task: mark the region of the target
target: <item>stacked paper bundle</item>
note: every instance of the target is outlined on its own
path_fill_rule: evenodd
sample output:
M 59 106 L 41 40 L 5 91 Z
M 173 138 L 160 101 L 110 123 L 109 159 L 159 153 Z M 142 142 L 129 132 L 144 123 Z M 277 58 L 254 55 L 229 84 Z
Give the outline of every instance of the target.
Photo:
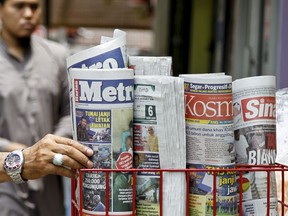
M 138 56 L 129 56 L 128 58 L 128 62 L 129 68 L 133 68 L 135 73 L 135 75 L 159 75 L 168 76 L 172 75 L 172 57 L 168 56 L 166 57 Z
M 276 120 L 277 140 L 277 153 L 276 162 L 281 164 L 288 165 L 288 153 L 287 149 L 288 137 L 287 129 L 288 121 L 288 88 L 283 88 L 285 89 L 281 89 L 276 92 L 276 109 L 277 107 L 276 114 Z
M 185 136 L 184 103 L 184 98 L 183 79 L 174 77 L 164 76 L 135 76 L 135 85 L 134 92 L 135 96 L 134 109 L 134 164 L 135 168 L 142 169 L 160 168 L 162 169 L 185 168 L 186 147 Z M 160 180 L 160 174 L 153 172 L 143 172 L 137 172 L 137 181 L 136 185 L 137 191 L 136 205 L 137 215 L 160 215 L 160 205 L 159 200 L 161 195 L 159 194 Z M 185 215 L 185 173 L 163 173 L 162 214 L 166 216 Z
M 183 77 L 185 82 L 184 86 L 186 103 L 186 111 L 185 115 L 186 123 L 187 151 L 187 168 L 219 170 L 216 174 L 216 189 L 213 185 L 213 172 L 204 172 L 202 171 L 190 173 L 190 198 L 189 209 L 190 215 L 213 215 L 213 194 L 216 190 L 217 202 L 216 211 L 217 215 L 226 214 L 233 215 L 237 215 L 237 197 L 236 172 L 223 172 L 221 170 L 235 167 L 235 150 L 233 142 L 233 126 L 232 103 L 232 78 L 222 73 L 211 74 L 179 75 Z
M 240 164 L 260 165 L 264 164 L 269 165 L 275 164 L 276 154 L 276 121 L 275 85 L 276 85 L 274 76 L 259 76 L 240 79 L 233 82 L 233 100 L 234 130 L 236 154 L 236 162 Z M 242 215 L 266 215 L 267 207 L 267 172 L 257 172 L 250 172 L 243 175 L 243 181 L 247 183 L 242 185 L 243 193 L 243 202 L 242 206 L 243 210 Z M 277 195 L 275 172 L 270 172 L 270 215 L 277 215 Z
M 284 89 L 279 89 L 276 93 L 276 131 L 277 131 L 276 135 L 277 151 L 276 162 L 287 166 L 288 164 L 288 153 L 287 149 L 288 137 L 287 129 L 288 121 L 288 88 L 282 88 Z M 282 194 L 283 189 L 281 184 L 283 180 L 284 182 L 284 188 L 286 189 L 288 185 L 288 172 L 284 172 L 284 179 L 282 179 L 281 172 L 276 172 L 278 197 L 282 197 L 283 194 L 284 196 L 284 202 L 287 203 L 288 201 L 288 193 Z M 284 207 L 284 211 L 285 209 L 284 215 L 288 215 L 288 209 Z M 279 211 L 279 215 L 283 214 Z

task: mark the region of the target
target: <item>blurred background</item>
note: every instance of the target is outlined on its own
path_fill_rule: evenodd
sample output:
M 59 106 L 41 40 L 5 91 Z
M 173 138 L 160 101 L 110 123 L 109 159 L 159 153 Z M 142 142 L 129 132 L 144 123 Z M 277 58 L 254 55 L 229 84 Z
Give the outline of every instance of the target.
M 233 80 L 244 77 L 260 75 L 276 75 L 277 81 L 277 88 L 282 88 L 288 86 L 288 75 L 286 71 L 288 67 L 288 44 L 286 40 L 288 36 L 287 22 L 288 18 L 288 0 L 283 0 L 146 0 L 44 0 L 44 7 L 43 28 L 38 31 L 53 40 L 66 44 L 73 53 L 99 44 L 100 36 L 112 36 L 113 30 L 117 28 L 127 32 L 128 55 L 155 56 L 173 56 L 173 74 L 177 76 L 184 73 L 205 73 L 224 72 L 232 76 Z

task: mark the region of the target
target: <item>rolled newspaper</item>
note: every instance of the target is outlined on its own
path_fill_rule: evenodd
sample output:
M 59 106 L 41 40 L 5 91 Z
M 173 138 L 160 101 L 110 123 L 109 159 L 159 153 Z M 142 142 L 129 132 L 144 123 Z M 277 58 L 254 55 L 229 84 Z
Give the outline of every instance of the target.
M 276 84 L 274 76 L 258 76 L 235 80 L 233 83 L 233 104 L 235 148 L 236 150 L 236 161 L 238 164 L 261 165 L 272 165 L 275 163 L 276 153 L 276 105 L 275 100 Z M 248 172 L 243 175 L 244 179 L 248 184 L 242 186 L 243 195 L 242 214 L 245 215 L 266 215 L 267 209 L 267 189 L 268 185 L 267 181 L 267 172 Z M 270 194 L 268 195 L 270 198 L 270 215 L 277 215 L 277 192 L 275 172 L 270 172 Z
M 72 119 L 75 130 L 73 136 L 74 139 L 93 149 L 94 154 L 91 158 L 94 164 L 94 168 L 99 169 L 105 168 L 124 169 L 128 169 L 132 168 L 133 160 L 133 135 L 131 125 L 133 125 L 133 103 L 134 99 L 133 94 L 134 78 L 132 69 L 81 69 L 71 68 L 70 71 L 72 87 L 73 119 Z M 82 186 L 83 202 L 83 211 L 84 215 L 99 215 L 99 212 L 105 212 L 107 207 L 105 206 L 107 194 L 106 193 L 106 172 L 83 172 L 83 182 Z M 117 172 L 113 173 L 109 173 L 109 191 L 111 191 L 109 203 L 109 212 L 116 214 L 132 215 L 132 174 L 128 172 Z
M 183 79 L 169 76 L 135 76 L 135 82 L 134 123 L 134 167 L 140 169 L 163 169 L 167 168 L 171 169 L 176 168 L 184 169 L 186 165 L 185 156 L 186 149 L 185 134 L 184 107 L 184 86 Z M 177 215 L 181 216 L 185 216 L 185 200 L 186 194 L 185 185 L 185 174 L 179 172 L 171 173 L 167 172 L 163 173 L 163 178 L 160 177 L 160 173 L 154 172 L 140 171 L 137 173 L 136 192 L 136 207 L 137 215 L 160 215 L 160 200 L 162 196 L 162 215 L 169 216 L 173 216 Z M 161 184 L 163 189 L 160 195 Z
M 233 142 L 233 126 L 232 103 L 232 77 L 228 76 L 223 73 L 216 73 L 214 74 L 186 74 L 180 75 L 185 81 L 184 85 L 186 105 L 185 122 L 186 120 L 187 156 L 187 168 L 205 169 L 225 169 L 234 168 L 235 156 L 235 150 Z M 213 173 L 200 171 L 198 172 L 190 172 L 189 211 L 190 215 L 213 215 L 213 209 L 216 208 L 217 215 L 236 215 L 238 211 L 237 208 L 237 192 L 235 172 L 217 172 L 216 180 L 217 182 L 217 188 L 213 188 Z M 215 207 L 213 204 L 213 195 L 215 191 L 217 198 Z

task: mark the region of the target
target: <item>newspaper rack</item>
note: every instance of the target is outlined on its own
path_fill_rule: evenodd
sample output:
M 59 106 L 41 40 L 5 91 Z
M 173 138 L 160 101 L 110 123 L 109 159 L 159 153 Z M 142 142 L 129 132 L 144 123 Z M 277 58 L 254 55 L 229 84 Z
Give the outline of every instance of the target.
M 278 199 L 278 209 L 279 215 L 284 216 L 285 210 L 288 210 L 288 205 L 285 201 L 285 174 L 288 170 L 288 166 L 283 165 L 279 164 L 273 165 L 236 165 L 236 168 L 232 169 L 224 169 L 220 171 L 235 171 L 239 173 L 239 182 L 240 186 L 242 185 L 242 176 L 243 172 L 251 171 L 252 167 L 254 172 L 262 171 L 267 172 L 267 214 L 265 215 L 270 215 L 270 173 L 275 171 L 281 173 L 281 178 L 279 183 L 281 190 L 281 195 Z M 82 177 L 82 172 L 105 172 L 106 176 L 106 206 L 109 206 L 109 173 L 116 172 L 127 172 L 127 169 L 83 169 L 79 171 L 79 191 L 80 195 L 79 199 L 79 205 L 77 204 L 75 192 L 76 186 L 76 180 L 72 180 L 71 189 L 71 212 L 72 216 L 83 216 Z M 139 171 L 160 172 L 160 187 L 159 191 L 160 195 L 160 216 L 166 216 L 162 214 L 162 196 L 163 186 L 162 188 L 163 174 L 165 172 L 181 172 L 185 173 L 186 177 L 186 216 L 189 216 L 189 172 L 213 172 L 213 184 L 216 189 L 216 172 L 220 170 L 215 169 L 213 170 L 209 169 L 129 169 L 129 172 L 131 172 L 134 180 L 136 177 L 136 173 Z M 239 215 L 241 216 L 242 208 L 242 187 L 239 188 L 239 203 L 238 207 Z M 213 195 L 213 216 L 217 215 L 216 214 L 216 190 L 214 190 Z M 133 194 L 133 200 L 137 199 L 136 198 L 136 183 L 134 183 L 132 187 Z M 132 202 L 132 215 L 136 216 L 136 202 Z M 109 208 L 106 208 L 106 212 L 100 215 L 109 215 Z

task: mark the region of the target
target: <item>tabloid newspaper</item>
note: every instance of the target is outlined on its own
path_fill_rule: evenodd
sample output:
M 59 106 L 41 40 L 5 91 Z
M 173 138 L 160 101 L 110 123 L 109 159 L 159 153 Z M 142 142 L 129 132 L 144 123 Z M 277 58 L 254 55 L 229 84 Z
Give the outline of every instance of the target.
M 185 168 L 185 153 L 186 149 L 185 140 L 184 103 L 184 88 L 183 79 L 174 77 L 164 76 L 135 76 L 135 83 L 134 92 L 135 96 L 134 109 L 134 167 L 140 169 Z M 160 215 L 160 174 L 153 172 L 144 172 L 139 171 L 137 174 L 136 193 L 136 210 L 138 216 L 148 215 L 153 216 Z M 185 215 L 185 173 L 163 173 L 162 214 L 166 216 Z
M 186 127 L 187 149 L 187 168 L 202 169 L 210 169 L 217 170 L 235 168 L 235 150 L 233 142 L 233 125 L 232 102 L 232 77 L 228 76 L 223 73 L 216 73 L 214 74 L 198 74 L 180 75 L 184 80 L 185 99 L 186 111 L 185 115 Z M 216 201 L 216 209 L 217 215 L 237 215 L 238 210 L 237 205 L 237 191 L 236 176 L 235 172 L 229 171 L 219 171 L 216 176 L 217 188 L 213 189 L 213 172 L 203 172 L 190 172 L 189 211 L 190 215 L 200 216 L 205 215 L 213 215 L 213 191 L 216 191 L 217 200 Z
M 71 113 L 73 125 L 73 138 L 93 149 L 94 153 L 91 159 L 94 161 L 94 168 L 100 169 L 103 168 L 132 168 L 132 163 L 133 135 L 132 131 L 133 125 L 133 91 L 134 79 L 132 70 L 122 69 L 117 68 L 127 68 L 126 33 L 116 28 L 113 33 L 113 37 L 101 37 L 101 44 L 77 53 L 67 58 L 67 65 L 68 77 L 70 80 L 70 95 Z M 93 172 L 91 173 L 83 173 L 83 193 L 82 202 L 84 210 L 82 215 L 103 215 L 106 210 L 106 178 L 105 173 L 99 172 Z M 109 198 L 109 212 L 114 214 L 131 215 L 132 205 L 131 173 L 114 172 L 109 178 Z M 79 189 L 75 193 L 79 204 Z M 87 131 L 83 128 L 85 124 Z
M 276 155 L 276 109 L 275 96 L 276 90 L 275 88 L 276 84 L 274 76 L 259 76 L 235 80 L 233 83 L 233 104 L 235 148 L 236 150 L 236 162 L 239 164 L 262 165 L 260 164 L 272 165 L 275 163 Z M 247 183 L 242 185 L 243 193 L 243 215 L 266 215 L 267 207 L 267 173 L 256 171 L 243 174 L 243 180 Z M 270 177 L 270 215 L 277 215 L 277 192 L 275 172 L 271 172 Z
M 70 74 L 70 69 L 73 68 L 107 69 L 124 68 L 128 66 L 127 48 L 126 41 L 126 32 L 118 29 L 115 29 L 113 33 L 113 37 L 106 37 L 102 36 L 101 40 L 101 44 L 82 51 L 76 53 L 70 56 L 66 60 L 66 65 L 68 74 L 68 78 L 70 82 L 70 103 L 71 115 L 73 115 L 73 110 L 74 108 L 72 103 L 72 86 Z M 74 127 L 72 127 L 72 131 L 76 131 Z
M 132 69 L 79 69 L 71 68 L 70 73 L 72 80 L 73 104 L 74 110 L 73 117 L 73 122 L 75 130 L 73 136 L 74 139 L 93 149 L 94 153 L 91 159 L 94 163 L 94 168 L 100 169 L 102 168 L 131 169 L 133 164 L 133 139 L 129 130 L 129 126 L 133 120 L 133 103 L 134 99 L 133 92 L 134 78 Z M 83 179 L 82 189 L 83 197 L 83 211 L 84 215 L 102 215 L 98 212 L 104 212 L 106 208 L 106 173 L 93 171 L 94 172 L 84 172 L 82 177 Z M 132 174 L 128 172 L 115 172 L 109 175 L 109 191 L 110 195 L 109 206 L 109 212 L 117 213 L 123 215 L 132 215 Z M 124 144 L 122 141 L 125 136 Z

